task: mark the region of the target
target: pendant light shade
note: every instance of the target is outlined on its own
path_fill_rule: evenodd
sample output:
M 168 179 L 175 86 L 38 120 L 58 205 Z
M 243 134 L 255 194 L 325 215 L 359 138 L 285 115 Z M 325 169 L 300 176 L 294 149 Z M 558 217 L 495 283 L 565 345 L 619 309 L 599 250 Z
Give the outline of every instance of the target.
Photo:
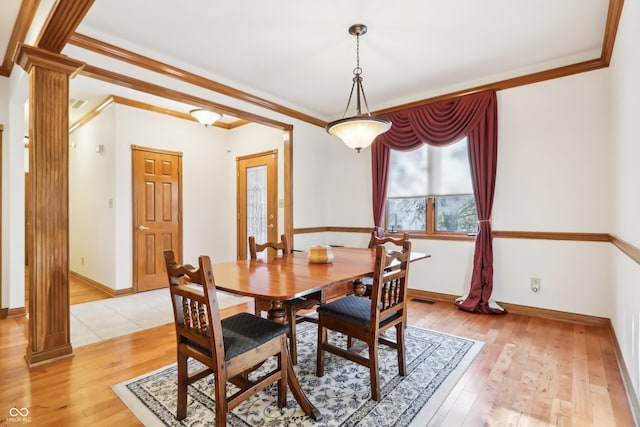
M 332 135 L 336 136 L 342 140 L 348 147 L 360 152 L 361 149 L 370 146 L 376 137 L 390 129 L 391 125 L 390 121 L 382 118 L 370 116 L 360 116 L 341 119 L 330 123 L 327 127 L 327 131 Z
M 195 119 L 206 127 L 214 123 L 218 120 L 222 118 L 221 114 L 209 110 L 203 109 L 195 109 L 188 112 L 195 118 Z
M 343 118 L 329 123 L 326 127 L 326 131 L 330 134 L 338 137 L 349 147 L 356 150 L 359 153 L 361 149 L 370 146 L 377 136 L 389 130 L 392 124 L 389 120 L 384 118 L 371 116 L 362 84 L 362 69 L 359 63 L 359 36 L 365 34 L 367 30 L 366 26 L 362 24 L 356 24 L 349 27 L 349 33 L 356 36 L 357 40 L 357 60 L 356 67 L 353 71 L 354 74 L 352 88 Z M 356 94 L 356 116 L 349 117 L 345 117 L 349 108 L 353 94 L 355 88 Z M 363 100 L 366 111 L 366 114 L 362 114 L 361 107 Z

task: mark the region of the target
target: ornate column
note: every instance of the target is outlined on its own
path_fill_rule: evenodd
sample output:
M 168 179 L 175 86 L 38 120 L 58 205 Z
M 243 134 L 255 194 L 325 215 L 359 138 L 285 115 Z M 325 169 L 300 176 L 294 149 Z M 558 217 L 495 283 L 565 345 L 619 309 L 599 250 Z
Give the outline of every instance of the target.
M 83 63 L 49 51 L 21 45 L 17 55 L 17 63 L 30 75 L 29 140 L 31 228 L 29 262 L 29 336 L 25 358 L 29 366 L 45 363 L 61 358 L 72 356 L 73 352 L 70 339 L 69 278 L 68 175 L 69 123 L 68 111 L 69 95 L 69 79 L 83 67 Z

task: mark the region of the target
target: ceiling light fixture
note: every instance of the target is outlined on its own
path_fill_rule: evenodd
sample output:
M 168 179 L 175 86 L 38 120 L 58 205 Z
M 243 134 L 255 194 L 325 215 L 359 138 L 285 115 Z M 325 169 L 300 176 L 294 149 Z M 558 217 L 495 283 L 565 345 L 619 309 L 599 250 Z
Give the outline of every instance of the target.
M 362 84 L 362 69 L 359 62 L 359 37 L 367 33 L 367 27 L 362 24 L 354 24 L 349 29 L 349 33 L 356 36 L 356 48 L 357 58 L 356 67 L 353 71 L 354 76 L 351 91 L 345 111 L 342 119 L 331 122 L 326 126 L 326 131 L 330 134 L 338 137 L 349 147 L 356 150 L 359 153 L 361 149 L 370 146 L 377 136 L 389 130 L 392 124 L 390 120 L 380 117 L 371 116 Z M 357 115 L 345 118 L 353 96 L 354 88 L 356 91 L 356 109 Z M 367 113 L 362 115 L 361 107 L 361 96 Z
M 214 123 L 218 120 L 222 118 L 222 115 L 219 113 L 204 109 L 195 109 L 188 112 L 195 118 L 195 119 L 206 127 Z

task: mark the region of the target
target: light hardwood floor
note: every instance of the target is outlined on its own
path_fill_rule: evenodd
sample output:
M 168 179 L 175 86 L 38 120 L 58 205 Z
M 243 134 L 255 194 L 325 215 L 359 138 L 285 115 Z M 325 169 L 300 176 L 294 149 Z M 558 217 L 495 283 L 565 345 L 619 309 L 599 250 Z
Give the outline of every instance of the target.
M 75 275 L 69 275 L 69 289 L 70 305 L 78 304 L 88 302 L 110 298 L 110 295 L 107 294 L 90 285 Z M 28 307 L 29 285 L 29 269 L 27 265 L 25 268 L 25 307 Z
M 519 315 L 475 315 L 460 311 L 448 303 L 425 304 L 411 301 L 409 305 L 409 324 L 479 340 L 485 343 L 481 352 L 437 413 L 437 426 L 633 426 L 633 420 L 617 367 L 612 343 L 606 328 L 546 320 Z M 0 426 L 5 420 L 11 407 L 28 408 L 34 426 L 135 426 L 140 424 L 111 390 L 112 385 L 175 362 L 175 341 L 173 328 L 171 324 L 77 348 L 73 357 L 29 370 L 24 361 L 27 321 L 21 317 L 0 320 Z M 224 310 L 224 316 L 240 310 L 252 312 L 252 305 L 244 304 L 235 308 Z

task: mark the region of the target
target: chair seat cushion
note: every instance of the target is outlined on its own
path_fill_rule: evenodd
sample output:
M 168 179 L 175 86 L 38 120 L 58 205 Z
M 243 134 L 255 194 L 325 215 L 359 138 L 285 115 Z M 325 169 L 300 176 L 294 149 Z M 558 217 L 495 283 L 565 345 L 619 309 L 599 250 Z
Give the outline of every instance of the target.
M 227 361 L 241 354 L 259 346 L 278 336 L 287 334 L 288 330 L 287 326 L 247 313 L 239 313 L 221 320 L 225 352 L 225 360 Z M 197 348 L 206 354 L 211 355 L 210 350 L 191 340 L 187 340 L 187 344 Z M 209 336 L 209 329 L 205 334 Z
M 347 296 L 326 304 L 319 306 L 317 310 L 319 313 L 337 318 L 349 323 L 364 327 L 369 327 L 370 323 L 371 305 L 371 299 L 354 296 Z
M 304 298 L 295 298 L 288 300 L 284 301 L 284 304 L 286 305 L 293 306 L 297 306 L 306 303 L 308 300 Z
M 239 313 L 230 317 L 221 320 L 224 341 L 225 353 L 225 360 L 229 360 L 234 357 L 267 342 L 276 337 L 287 334 L 288 330 L 287 326 L 282 324 L 247 313 Z

